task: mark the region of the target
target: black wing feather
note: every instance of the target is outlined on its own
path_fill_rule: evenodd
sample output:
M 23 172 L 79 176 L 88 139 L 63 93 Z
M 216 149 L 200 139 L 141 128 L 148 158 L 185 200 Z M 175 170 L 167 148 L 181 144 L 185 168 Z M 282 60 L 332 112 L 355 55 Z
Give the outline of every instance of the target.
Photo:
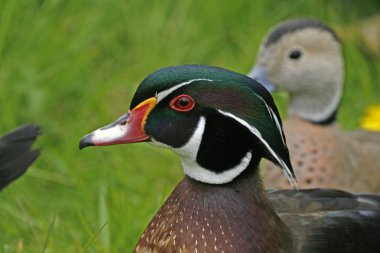
M 292 232 L 296 248 L 295 252 L 332 252 L 336 253 L 343 252 L 379 252 L 380 246 L 380 196 L 373 194 L 351 194 L 343 191 L 331 189 L 311 189 L 298 191 L 292 190 L 282 190 L 268 191 L 268 195 L 277 212 L 284 222 L 288 225 Z
M 39 156 L 40 152 L 39 150 L 31 150 L 31 148 L 36 139 L 41 132 L 40 127 L 33 125 L 24 125 L 14 130 L 1 138 L 0 139 L 0 190 L 19 177 L 24 174 L 27 169 L 36 159 Z

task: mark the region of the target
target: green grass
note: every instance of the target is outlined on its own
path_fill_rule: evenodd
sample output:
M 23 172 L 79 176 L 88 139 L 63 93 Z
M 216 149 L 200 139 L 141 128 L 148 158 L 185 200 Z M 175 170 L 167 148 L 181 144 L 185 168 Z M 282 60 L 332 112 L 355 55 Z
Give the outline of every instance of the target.
M 70 0 L 1 0 L 0 8 L 0 133 L 24 123 L 33 122 L 43 127 L 43 134 L 36 145 L 43 148 L 42 155 L 25 176 L 0 193 L 0 252 L 50 252 L 130 252 L 145 226 L 183 175 L 178 158 L 169 151 L 142 144 L 78 150 L 78 142 L 83 135 L 112 121 L 125 112 L 139 82 L 149 73 L 164 66 L 192 63 L 215 65 L 245 73 L 251 68 L 261 39 L 269 28 L 281 20 L 298 16 L 313 16 L 323 20 L 336 28 L 348 27 L 360 19 L 378 11 L 380 7 L 376 1 L 320 1 L 221 1 L 217 0 L 201 1 L 190 0 L 174 1 Z M 339 118 L 345 128 L 355 128 L 366 106 L 380 102 L 380 60 L 365 54 L 359 39 L 346 41 L 345 52 L 347 61 L 346 88 Z M 282 95 L 275 95 L 276 99 L 283 110 L 285 100 Z

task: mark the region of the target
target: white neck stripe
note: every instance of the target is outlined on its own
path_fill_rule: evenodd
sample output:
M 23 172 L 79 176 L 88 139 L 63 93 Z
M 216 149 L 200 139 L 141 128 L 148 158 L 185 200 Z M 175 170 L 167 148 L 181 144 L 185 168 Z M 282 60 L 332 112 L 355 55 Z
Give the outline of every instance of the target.
M 161 101 L 170 94 L 174 91 L 184 86 L 196 81 L 208 81 L 212 82 L 214 80 L 203 78 L 197 78 L 199 79 L 194 79 L 184 82 L 181 83 L 176 85 L 175 86 L 168 89 L 160 92 L 161 93 L 156 94 L 157 99 L 157 103 L 159 103 Z
M 220 113 L 226 116 L 230 117 L 234 119 L 244 126 L 258 138 L 264 144 L 267 149 L 273 156 L 278 162 L 286 173 L 286 175 L 291 185 L 297 188 L 298 189 L 297 183 L 290 170 L 286 164 L 273 150 L 269 145 L 263 138 L 261 134 L 256 128 L 252 126 L 242 119 L 237 117 L 234 115 L 230 113 L 222 111 L 223 110 L 218 110 Z
M 252 157 L 252 152 L 248 151 L 246 155 L 242 159 L 239 164 L 234 167 L 224 171 L 220 173 L 216 173 L 203 167 L 198 164 L 196 160 L 202 139 L 206 124 L 206 119 L 202 116 L 201 116 L 198 123 L 196 128 L 193 134 L 189 140 L 185 145 L 180 148 L 172 149 L 179 154 L 181 159 L 183 168 L 186 175 L 198 181 L 210 184 L 222 184 L 230 182 L 239 175 L 246 169 L 250 162 Z
M 239 175 L 247 168 L 250 163 L 252 156 L 252 151 L 248 151 L 242 159 L 239 164 L 234 167 L 220 173 L 217 173 L 210 170 L 204 168 L 195 162 L 191 163 L 187 163 L 191 160 L 182 159 L 182 164 L 186 175 L 198 181 L 210 184 L 223 184 L 231 182 L 235 178 Z

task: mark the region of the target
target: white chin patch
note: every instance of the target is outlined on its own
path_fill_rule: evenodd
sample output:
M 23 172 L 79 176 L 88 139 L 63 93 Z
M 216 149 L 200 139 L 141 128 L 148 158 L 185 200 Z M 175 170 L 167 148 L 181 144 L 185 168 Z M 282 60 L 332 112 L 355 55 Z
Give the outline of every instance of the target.
M 205 118 L 201 116 L 195 131 L 187 143 L 183 147 L 179 148 L 173 149 L 176 153 L 178 153 L 181 159 L 185 174 L 194 179 L 201 182 L 212 184 L 220 184 L 227 183 L 231 181 L 247 168 L 249 164 L 252 157 L 252 153 L 248 152 L 238 165 L 225 171 L 221 173 L 216 173 L 202 167 L 196 161 L 197 154 L 201 143 L 203 134 L 205 129 L 206 122 Z

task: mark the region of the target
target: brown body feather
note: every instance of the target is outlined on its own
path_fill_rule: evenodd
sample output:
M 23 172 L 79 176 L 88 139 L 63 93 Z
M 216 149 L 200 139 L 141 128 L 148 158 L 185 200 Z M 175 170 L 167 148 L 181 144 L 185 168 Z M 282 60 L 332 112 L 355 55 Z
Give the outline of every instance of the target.
M 380 192 L 380 161 L 379 157 L 380 151 L 380 133 L 362 131 L 346 132 L 342 131 L 338 123 L 325 126 L 311 123 L 296 116 L 291 116 L 286 119 L 284 123 L 284 129 L 287 137 L 290 156 L 300 188 L 337 188 L 357 192 Z M 264 186 L 268 189 L 275 188 L 284 189 L 289 188 L 289 184 L 286 178 L 281 177 L 281 173 L 276 166 L 264 160 L 263 167 Z
M 266 196 L 256 172 L 248 175 L 241 176 L 235 182 L 223 185 L 211 185 L 198 182 L 186 177 L 182 180 L 155 216 L 142 235 L 135 250 L 136 253 L 151 252 L 167 253 L 172 252 L 229 252 L 233 253 L 256 252 L 268 253 L 287 252 L 291 249 L 291 241 L 289 237 L 289 232 L 285 225 L 275 213 Z

